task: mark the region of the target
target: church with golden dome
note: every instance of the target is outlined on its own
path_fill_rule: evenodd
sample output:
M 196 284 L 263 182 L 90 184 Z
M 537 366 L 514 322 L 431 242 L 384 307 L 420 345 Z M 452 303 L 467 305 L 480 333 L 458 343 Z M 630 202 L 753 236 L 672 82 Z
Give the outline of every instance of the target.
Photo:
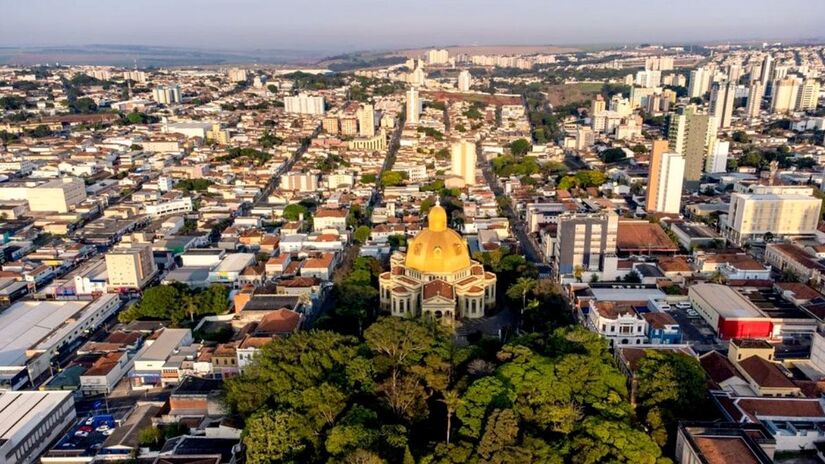
M 391 258 L 390 271 L 382 273 L 379 279 L 381 308 L 395 316 L 428 316 L 448 324 L 460 319 L 472 319 L 484 317 L 485 309 L 494 307 L 496 297 L 496 275 L 485 271 L 480 263 L 470 259 L 467 245 L 459 233 L 448 228 L 446 210 L 437 203 L 428 213 L 428 226 L 408 242 L 407 253 L 395 252 Z

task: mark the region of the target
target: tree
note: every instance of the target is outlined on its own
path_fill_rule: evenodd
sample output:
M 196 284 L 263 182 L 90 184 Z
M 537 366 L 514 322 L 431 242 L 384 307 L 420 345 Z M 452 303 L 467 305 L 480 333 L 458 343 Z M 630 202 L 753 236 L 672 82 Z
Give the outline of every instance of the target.
M 514 141 L 510 144 L 510 150 L 513 156 L 519 157 L 524 155 L 532 150 L 532 144 L 526 139 L 522 138 Z
M 305 220 L 309 218 L 310 214 L 309 209 L 305 206 L 299 203 L 291 204 L 284 208 L 282 215 L 284 218 L 290 221 L 298 221 L 302 216 Z
M 162 443 L 164 436 L 160 429 L 154 426 L 149 426 L 140 430 L 138 434 L 138 441 L 140 445 L 154 449 L 159 448 Z
M 484 433 L 481 438 L 478 448 L 478 454 L 486 461 L 490 461 L 494 456 L 498 455 L 501 460 L 501 453 L 517 444 L 519 429 L 518 419 L 512 409 L 507 409 L 501 410 L 497 409 L 492 412 L 487 422 Z M 499 460 L 497 462 L 507 462 Z
M 363 244 L 369 239 L 371 231 L 368 226 L 362 225 L 357 228 L 354 233 L 354 239 L 358 242 Z
M 381 187 L 389 187 L 402 185 L 406 179 L 406 173 L 395 171 L 387 171 L 381 174 Z
M 264 410 L 254 414 L 247 420 L 243 442 L 246 447 L 246 460 L 251 464 L 268 464 L 274 461 L 277 462 L 293 460 L 300 462 L 300 458 L 312 443 L 314 430 L 300 415 L 288 412 L 276 412 L 269 410 Z
M 450 443 L 451 421 L 456 409 L 461 403 L 461 398 L 458 392 L 454 390 L 449 390 L 444 392 L 441 401 L 445 406 L 446 412 L 446 444 L 449 445 Z
M 705 372 L 696 359 L 681 353 L 656 350 L 646 350 L 644 356 L 639 360 L 634 382 L 638 385 L 636 398 L 631 398 L 631 402 L 638 402 L 640 419 L 645 421 L 654 430 L 667 427 L 671 433 L 675 432 L 675 423 L 680 420 L 696 420 L 710 407 L 707 393 Z
M 456 409 L 456 414 L 462 425 L 458 433 L 465 438 L 479 438 L 483 429 L 483 425 L 490 411 L 497 408 L 505 408 L 511 405 L 514 394 L 501 380 L 495 377 L 484 377 L 475 381 L 466 391 Z

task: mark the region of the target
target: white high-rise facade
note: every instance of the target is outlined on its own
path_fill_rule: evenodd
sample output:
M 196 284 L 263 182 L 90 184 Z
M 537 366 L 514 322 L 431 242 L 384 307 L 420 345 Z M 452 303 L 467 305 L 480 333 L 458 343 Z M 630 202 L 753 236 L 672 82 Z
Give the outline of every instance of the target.
M 761 108 L 762 100 L 764 96 L 765 89 L 763 84 L 759 80 L 755 80 L 750 83 L 749 89 L 746 112 L 748 118 L 755 118 L 759 117 Z
M 325 101 L 323 96 L 312 96 L 305 93 L 301 93 L 296 96 L 289 96 L 284 98 L 284 106 L 285 112 L 290 113 L 321 115 L 325 113 Z
M 427 56 L 427 60 L 428 64 L 447 64 L 449 61 L 449 52 L 445 49 L 433 49 L 428 51 Z
M 708 92 L 714 74 L 713 70 L 704 67 L 700 67 L 690 72 L 690 76 L 688 94 L 689 98 L 701 97 Z
M 461 141 L 452 144 L 451 149 L 452 174 L 462 178 L 466 185 L 474 185 L 476 182 L 475 174 L 476 168 L 476 147 L 474 143 L 467 141 Z
M 422 104 L 417 87 L 411 87 L 406 94 L 406 121 L 410 124 L 418 124 L 422 108 Z
M 167 105 L 181 102 L 181 93 L 179 85 L 173 84 L 174 85 L 163 86 L 159 86 L 153 89 L 153 99 L 158 103 Z
M 371 137 L 375 135 L 375 120 L 374 109 L 371 104 L 363 104 L 357 111 L 359 135 L 363 137 Z
M 817 107 L 820 90 L 820 84 L 817 80 L 811 79 L 806 79 L 799 90 L 796 108 L 799 111 L 815 111 Z
M 705 172 L 710 174 L 715 173 L 723 173 L 727 171 L 727 162 L 729 153 L 730 143 L 729 141 L 725 141 L 715 140 L 714 145 L 710 153 L 706 159 Z
M 459 74 L 458 78 L 457 87 L 459 91 L 464 92 L 469 91 L 472 83 L 472 76 L 468 70 L 462 70 Z
M 648 199 L 646 203 L 649 212 L 655 212 L 669 214 L 680 214 L 681 198 L 686 162 L 684 156 L 677 153 L 662 153 L 657 155 L 651 161 L 651 182 L 648 186 Z
M 774 82 L 772 91 L 771 112 L 775 114 L 785 114 L 794 111 L 797 105 L 797 98 L 800 86 L 798 78 L 788 77 Z
M 233 68 L 228 71 L 227 75 L 228 79 L 232 82 L 244 82 L 248 79 L 248 75 L 246 70 L 238 68 Z

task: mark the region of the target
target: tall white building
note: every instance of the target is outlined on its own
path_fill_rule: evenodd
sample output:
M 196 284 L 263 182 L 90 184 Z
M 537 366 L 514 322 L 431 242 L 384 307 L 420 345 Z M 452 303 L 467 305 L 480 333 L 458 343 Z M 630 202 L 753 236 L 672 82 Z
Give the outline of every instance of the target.
M 746 111 L 748 118 L 756 118 L 760 115 L 761 105 L 765 90 L 764 86 L 759 80 L 755 80 L 750 83 Z
M 462 70 L 459 74 L 458 78 L 457 87 L 459 91 L 464 92 L 469 91 L 472 84 L 472 76 L 468 70 Z
M 145 72 L 136 70 L 131 71 L 124 71 L 123 76 L 124 80 L 130 80 L 137 83 L 146 83 L 147 80 Z
M 700 67 L 690 72 L 688 95 L 690 98 L 701 97 L 708 92 L 714 74 L 712 70 L 704 67 Z
M 418 91 L 416 87 L 411 87 L 406 94 L 406 121 L 410 124 L 418 124 L 422 107 L 422 103 Z
M 713 84 L 710 101 L 710 113 L 715 119 L 717 127 L 725 128 L 730 127 L 731 123 L 736 90 L 736 84 L 732 81 L 727 81 Z
M 323 96 L 312 96 L 305 93 L 301 93 L 296 96 L 288 96 L 284 98 L 284 102 L 285 112 L 290 113 L 321 115 L 325 113 L 325 101 Z
M 765 56 L 762 62 L 760 70 L 760 77 L 763 88 L 766 88 L 770 81 L 773 70 L 773 57 L 769 54 Z
M 475 174 L 476 168 L 476 147 L 474 143 L 467 141 L 460 141 L 452 144 L 451 149 L 452 174 L 456 176 L 461 177 L 466 185 L 474 185 L 476 182 Z
M 636 85 L 646 88 L 653 88 L 661 86 L 661 71 L 655 70 L 645 70 L 643 71 L 638 71 L 636 75 L 635 82 Z
M 806 79 L 799 90 L 796 108 L 799 111 L 815 111 L 817 107 L 820 90 L 820 84 L 817 80 L 811 79 Z
M 244 82 L 248 79 L 248 75 L 246 69 L 234 68 L 228 71 L 227 75 L 229 80 L 233 82 Z
M 181 101 L 181 95 L 180 86 L 176 84 L 172 84 L 167 86 L 158 86 L 153 89 L 153 99 L 158 103 L 168 105 L 182 102 Z
M 800 87 L 799 79 L 791 77 L 787 77 L 773 82 L 771 105 L 771 112 L 775 114 L 785 114 L 794 111 L 797 105 L 797 99 Z
M 357 114 L 359 134 L 362 137 L 371 137 L 375 135 L 375 115 L 373 105 L 369 104 L 364 104 L 357 110 Z
M 686 163 L 684 156 L 677 153 L 655 153 L 650 163 L 650 178 L 648 186 L 646 206 L 648 212 L 656 212 L 670 214 L 679 214 L 680 210 L 682 190 Z
M 426 79 L 426 74 L 422 67 L 416 67 L 409 75 L 407 80 L 411 85 L 416 86 L 424 86 Z
M 729 141 L 725 141 L 715 140 L 714 146 L 706 159 L 705 172 L 710 173 L 723 173 L 727 171 L 727 162 L 729 153 L 730 143 Z
M 428 51 L 427 56 L 427 60 L 428 64 L 447 64 L 449 61 L 449 52 L 445 49 L 433 49 Z

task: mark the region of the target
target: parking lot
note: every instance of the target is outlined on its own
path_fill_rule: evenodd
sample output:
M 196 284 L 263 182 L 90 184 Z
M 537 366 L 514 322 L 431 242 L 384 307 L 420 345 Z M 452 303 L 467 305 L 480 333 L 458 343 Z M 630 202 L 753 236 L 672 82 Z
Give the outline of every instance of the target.
M 695 352 L 702 354 L 713 350 L 722 351 L 726 350 L 727 346 L 716 338 L 715 332 L 707 322 L 700 316 L 694 312 L 691 314 L 689 309 L 684 309 L 671 305 L 671 309 L 667 311 L 676 321 L 680 325 L 683 335 L 683 343 L 690 344 Z

